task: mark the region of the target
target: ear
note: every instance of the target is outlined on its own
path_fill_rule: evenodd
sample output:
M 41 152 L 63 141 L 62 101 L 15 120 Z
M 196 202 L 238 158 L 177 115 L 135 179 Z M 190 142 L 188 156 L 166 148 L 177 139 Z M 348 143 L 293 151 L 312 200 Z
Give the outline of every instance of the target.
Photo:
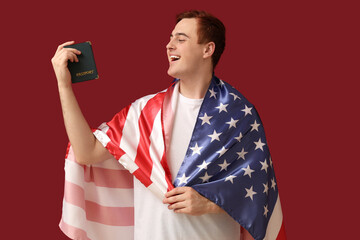
M 215 50 L 215 44 L 214 42 L 210 42 L 206 44 L 205 45 L 203 54 L 203 58 L 208 58 L 212 56 Z

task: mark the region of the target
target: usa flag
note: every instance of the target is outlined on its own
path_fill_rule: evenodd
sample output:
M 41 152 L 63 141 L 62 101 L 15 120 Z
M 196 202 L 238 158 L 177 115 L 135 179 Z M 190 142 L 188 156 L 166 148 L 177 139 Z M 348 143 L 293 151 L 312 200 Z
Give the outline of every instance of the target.
M 212 80 L 200 109 L 186 155 L 173 184 L 165 153 L 170 141 L 173 118 L 179 93 L 178 79 L 167 90 L 141 98 L 122 110 L 110 121 L 101 125 L 98 129 L 94 129 L 94 135 L 115 157 L 102 163 L 86 166 L 77 164 L 70 145 L 67 150 L 65 169 L 65 191 L 63 203 L 63 215 L 59 226 L 65 234 L 74 239 L 119 239 L 133 239 L 134 216 L 132 175 L 141 181 L 145 186 L 162 200 L 165 192 L 179 186 L 191 186 L 202 195 L 220 206 L 256 239 L 286 239 L 283 224 L 283 219 L 275 174 L 262 123 L 253 105 L 245 99 L 243 95 L 227 83 L 214 76 Z

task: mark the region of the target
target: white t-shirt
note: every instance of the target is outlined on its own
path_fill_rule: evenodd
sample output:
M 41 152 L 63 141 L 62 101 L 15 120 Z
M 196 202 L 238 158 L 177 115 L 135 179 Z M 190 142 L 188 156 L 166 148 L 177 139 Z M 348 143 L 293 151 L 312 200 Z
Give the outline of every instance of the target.
M 216 214 L 206 214 L 199 216 L 193 216 L 185 214 L 174 213 L 173 210 L 169 210 L 167 204 L 163 204 L 154 194 L 143 186 L 138 180 L 134 178 L 134 195 L 135 217 L 135 240 L 142 240 L 146 239 L 155 240 L 216 240 L 220 239 L 225 240 L 236 240 L 240 239 L 240 225 L 226 213 Z M 200 107 L 203 99 L 190 99 L 179 94 L 177 109 L 175 115 L 172 135 L 169 148 L 166 154 L 168 163 L 172 176 L 172 181 L 175 181 L 178 171 L 185 156 Z

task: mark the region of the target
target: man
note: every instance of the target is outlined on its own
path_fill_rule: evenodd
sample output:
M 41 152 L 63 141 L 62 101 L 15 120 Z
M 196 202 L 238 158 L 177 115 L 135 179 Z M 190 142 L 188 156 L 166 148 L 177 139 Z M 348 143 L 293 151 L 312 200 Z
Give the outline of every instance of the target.
M 184 156 L 188 156 L 188 146 L 192 138 L 192 131 L 199 115 L 199 110 L 211 84 L 214 78 L 213 71 L 225 47 L 225 27 L 220 21 L 208 13 L 200 11 L 190 11 L 178 15 L 176 25 L 170 36 L 170 40 L 166 47 L 169 64 L 168 74 L 178 80 L 174 89 L 179 93 L 172 123 L 171 136 L 166 145 L 166 160 L 163 166 L 166 174 L 168 164 L 172 183 L 173 182 L 178 186 L 187 182 L 186 174 L 179 178 L 181 167 L 185 164 Z M 148 189 L 146 183 L 132 171 L 131 171 L 142 183 L 134 179 L 135 231 L 135 239 L 239 239 L 241 233 L 241 239 L 254 239 L 244 228 L 240 229 L 240 225 L 220 207 L 212 201 L 198 193 L 194 188 L 186 186 L 173 188 L 169 187 L 162 202 Z M 125 167 L 127 163 L 121 162 L 117 153 L 109 147 L 109 140 L 103 141 L 99 134 L 93 133 L 82 114 L 71 87 L 71 77 L 67 67 L 67 61 L 78 62 L 77 54 L 81 54 L 78 50 L 63 47 L 75 43 L 71 41 L 59 46 L 52 61 L 57 80 L 66 130 L 77 162 L 81 164 L 87 165 L 100 163 L 115 156 Z M 200 154 L 201 147 L 189 145 L 194 154 Z M 206 169 L 209 163 L 205 159 L 202 164 L 198 165 L 199 171 Z M 220 134 L 215 131 L 211 136 L 211 141 L 218 140 Z M 237 120 L 231 119 L 229 130 L 232 126 L 236 127 Z M 204 182 L 208 182 L 210 177 L 206 172 L 203 178 Z M 204 114 L 202 120 L 208 123 L 210 118 Z M 226 107 L 221 106 L 219 112 L 226 111 Z M 231 175 L 227 180 L 233 181 L 234 176 Z M 212 96 L 216 99 L 216 92 L 211 92 Z M 105 128 L 111 128 L 111 121 Z M 222 165 L 221 170 L 228 166 Z M 220 84 L 224 83 L 220 79 Z

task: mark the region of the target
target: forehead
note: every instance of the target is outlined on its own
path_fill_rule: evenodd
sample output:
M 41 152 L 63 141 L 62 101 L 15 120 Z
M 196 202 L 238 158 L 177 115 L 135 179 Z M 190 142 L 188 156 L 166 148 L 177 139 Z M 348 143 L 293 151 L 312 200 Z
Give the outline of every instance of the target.
M 176 25 L 173 31 L 172 30 L 172 35 L 174 35 L 177 33 L 184 33 L 190 37 L 191 39 L 191 36 L 197 36 L 197 20 L 194 18 L 187 18 L 183 19 L 179 22 Z

